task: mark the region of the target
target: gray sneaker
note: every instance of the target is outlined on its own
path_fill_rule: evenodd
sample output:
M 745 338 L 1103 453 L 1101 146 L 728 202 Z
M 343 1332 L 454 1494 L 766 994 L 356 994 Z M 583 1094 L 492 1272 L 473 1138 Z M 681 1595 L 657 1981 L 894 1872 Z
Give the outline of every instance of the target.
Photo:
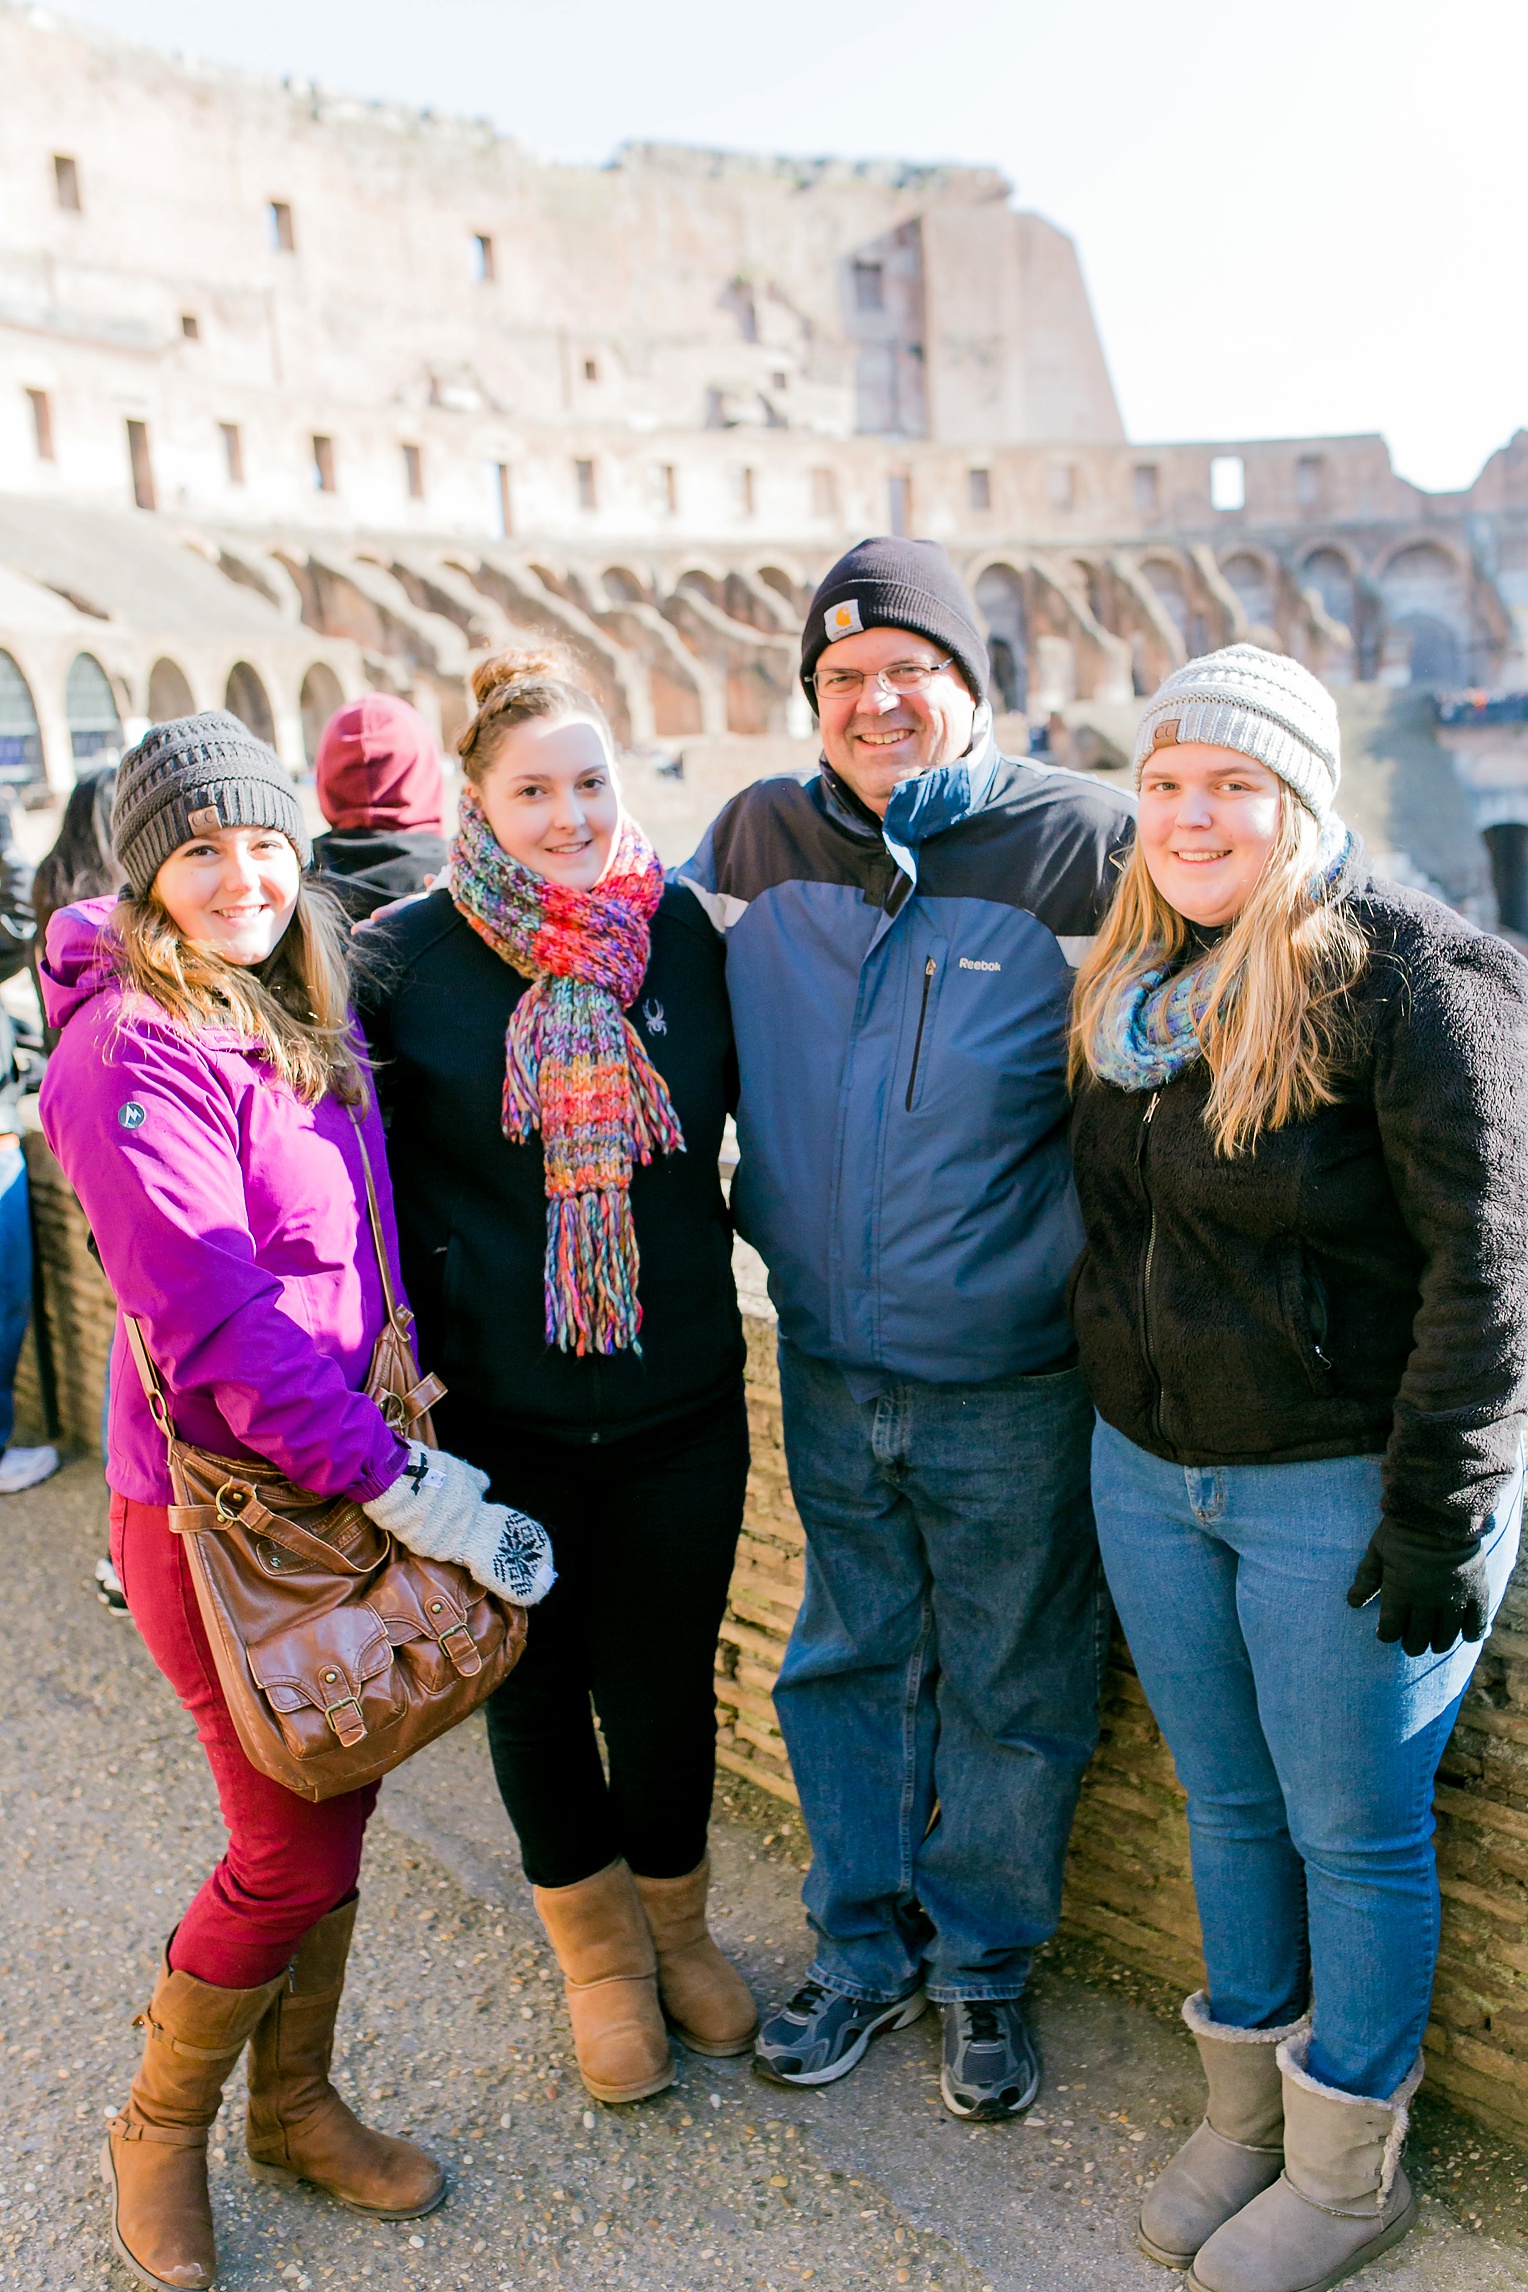
M 859 2064 L 873 2039 L 889 2030 L 906 2028 L 922 2016 L 928 2002 L 921 1988 L 892 2003 L 862 2000 L 829 1990 L 808 1979 L 785 2005 L 767 2017 L 755 2042 L 754 2073 L 771 2082 L 800 2086 L 821 2086 L 845 2076 Z
M 956 2117 L 985 2120 L 1013 2117 L 1030 2108 L 1040 2091 L 1040 2065 L 1017 1999 L 993 2001 L 960 2001 L 943 2007 L 943 2058 L 940 2089 L 946 2106 Z

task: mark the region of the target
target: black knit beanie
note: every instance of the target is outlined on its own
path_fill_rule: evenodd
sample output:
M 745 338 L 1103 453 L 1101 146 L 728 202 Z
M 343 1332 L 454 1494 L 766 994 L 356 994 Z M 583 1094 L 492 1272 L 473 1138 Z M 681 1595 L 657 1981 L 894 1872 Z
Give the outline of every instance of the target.
M 206 832 L 225 827 L 263 827 L 279 830 L 292 842 L 304 867 L 311 863 L 311 842 L 291 779 L 275 752 L 229 712 L 211 711 L 157 725 L 120 760 L 111 828 L 115 853 L 136 896 L 146 896 L 162 863 L 183 844 Z
M 802 640 L 801 676 L 808 699 L 816 706 L 811 676 L 826 645 L 870 627 L 900 628 L 925 637 L 952 655 L 976 701 L 987 700 L 989 671 L 987 649 L 969 599 L 941 543 L 885 536 L 864 539 L 839 560 L 819 585 L 807 615 Z

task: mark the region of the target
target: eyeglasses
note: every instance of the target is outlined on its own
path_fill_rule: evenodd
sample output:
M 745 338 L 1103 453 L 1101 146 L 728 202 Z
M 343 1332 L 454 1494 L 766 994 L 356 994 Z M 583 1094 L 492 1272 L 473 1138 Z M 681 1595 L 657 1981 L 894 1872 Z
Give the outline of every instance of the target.
M 810 680 L 820 698 L 858 697 L 868 680 L 893 698 L 925 690 L 935 675 L 951 665 L 951 657 L 932 663 L 905 662 L 893 664 L 867 678 L 866 672 L 848 668 L 835 668 L 813 675 Z

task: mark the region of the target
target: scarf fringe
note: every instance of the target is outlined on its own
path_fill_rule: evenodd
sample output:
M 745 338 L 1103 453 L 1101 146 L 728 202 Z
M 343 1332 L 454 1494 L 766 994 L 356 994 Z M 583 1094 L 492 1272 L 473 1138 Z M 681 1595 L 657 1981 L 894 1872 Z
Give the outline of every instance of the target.
M 628 1348 L 639 1357 L 642 1311 L 637 1292 L 639 1261 L 628 1191 L 622 1186 L 554 1198 L 548 1204 L 545 1280 L 547 1342 L 566 1352 L 610 1354 Z

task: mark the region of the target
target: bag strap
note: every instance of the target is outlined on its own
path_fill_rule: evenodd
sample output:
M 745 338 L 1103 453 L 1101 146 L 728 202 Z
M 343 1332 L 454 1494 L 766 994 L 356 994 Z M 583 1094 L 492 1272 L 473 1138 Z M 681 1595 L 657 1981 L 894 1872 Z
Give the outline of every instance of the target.
M 361 1120 L 352 1106 L 349 1111 L 354 1125 L 364 1173 L 369 1219 L 388 1318 L 393 1325 L 407 1328 L 409 1320 L 400 1321 L 400 1311 L 394 1290 L 388 1252 L 386 1247 L 372 1167 Z

